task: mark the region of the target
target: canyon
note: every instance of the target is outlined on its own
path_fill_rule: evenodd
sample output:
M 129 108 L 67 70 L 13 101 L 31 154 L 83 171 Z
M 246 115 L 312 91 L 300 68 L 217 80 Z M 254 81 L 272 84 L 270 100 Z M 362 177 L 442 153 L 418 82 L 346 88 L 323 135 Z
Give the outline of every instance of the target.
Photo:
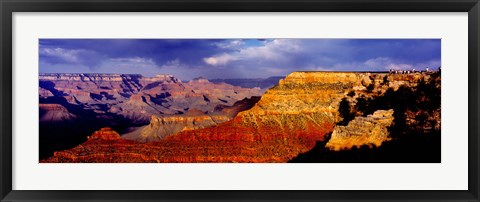
M 111 114 L 119 115 L 136 122 L 147 122 L 152 115 L 161 114 L 181 114 L 185 113 L 190 109 L 197 109 L 205 113 L 213 112 L 214 108 L 218 105 L 226 105 L 231 106 L 237 101 L 254 96 L 261 96 L 260 88 L 245 88 L 234 86 L 224 83 L 212 83 L 205 79 L 195 79 L 188 82 L 183 82 L 172 75 L 158 75 L 154 77 L 144 77 L 140 75 L 114 74 L 40 74 L 39 79 L 39 89 L 40 103 L 52 103 L 74 105 L 81 106 L 84 111 L 91 111 L 99 116 Z
M 111 91 L 97 92 L 103 97 L 79 98 L 91 107 L 100 100 L 110 104 L 108 109 L 102 108 L 105 113 L 116 113 L 124 117 L 144 119 L 148 116 L 149 124 L 121 136 L 110 128 L 104 128 L 94 134 L 83 143 L 71 149 L 56 152 L 50 157 L 40 162 L 287 162 L 293 160 L 300 162 L 308 156 L 318 159 L 318 154 L 327 156 L 336 151 L 347 151 L 365 146 L 376 148 L 384 148 L 392 142 L 405 139 L 402 135 L 414 131 L 422 137 L 440 129 L 440 72 L 400 74 L 363 72 L 293 72 L 264 92 L 259 100 L 254 97 L 260 94 L 261 89 L 236 87 L 224 83 L 216 84 L 200 78 L 185 83 L 168 77 L 154 78 L 148 85 L 141 79 L 124 79 L 128 84 L 112 84 Z M 60 88 L 55 91 L 49 90 L 48 85 L 40 92 L 40 96 L 61 95 L 71 104 L 80 102 L 76 95 L 82 93 Z M 125 96 L 115 91 L 115 85 L 125 89 Z M 108 133 L 107 138 L 96 137 L 104 133 Z M 322 152 L 317 153 L 319 144 Z
M 255 99 L 262 94 L 261 88 L 244 88 L 224 83 L 214 83 L 202 78 L 195 79 L 185 82 L 171 75 L 161 74 L 154 77 L 145 77 L 135 74 L 75 74 L 64 73 L 60 74 L 39 74 L 39 81 L 40 159 L 53 155 L 54 151 L 71 148 L 85 141 L 87 136 L 102 127 L 110 127 L 121 134 L 131 133 L 141 127 L 149 124 L 153 117 L 169 119 L 167 118 L 173 116 L 188 119 L 192 113 L 198 116 L 216 117 L 214 124 L 230 120 L 242 107 L 240 103 Z M 177 123 L 178 127 L 192 127 L 188 121 Z M 236 102 L 240 102 L 239 106 L 234 106 Z M 206 123 L 200 125 L 205 126 Z
M 205 128 L 212 126 L 214 126 L 227 121 L 233 118 L 241 111 L 251 108 L 259 99 L 259 97 L 254 96 L 235 102 L 233 106 L 221 105 L 216 106 L 212 114 L 205 114 L 198 110 L 190 110 L 182 115 L 164 115 L 160 116 L 152 115 L 149 125 L 141 127 L 134 131 L 121 136 L 125 139 L 135 140 L 141 142 L 145 142 L 158 141 L 168 136 L 176 134 L 182 131 L 193 130 Z

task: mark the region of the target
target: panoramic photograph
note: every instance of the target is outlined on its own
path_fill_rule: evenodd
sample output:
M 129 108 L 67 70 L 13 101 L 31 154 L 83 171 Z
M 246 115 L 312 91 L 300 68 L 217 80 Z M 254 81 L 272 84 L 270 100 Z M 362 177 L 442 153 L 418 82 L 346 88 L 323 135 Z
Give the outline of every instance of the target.
M 441 39 L 282 39 L 242 39 L 39 39 L 39 74 L 38 78 L 39 114 L 39 163 L 441 163 Z

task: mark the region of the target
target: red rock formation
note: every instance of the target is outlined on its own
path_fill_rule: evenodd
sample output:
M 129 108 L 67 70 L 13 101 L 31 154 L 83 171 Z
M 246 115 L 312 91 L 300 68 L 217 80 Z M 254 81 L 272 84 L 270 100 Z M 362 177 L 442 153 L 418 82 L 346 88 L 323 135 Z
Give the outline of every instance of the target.
M 188 110 L 185 114 L 177 115 L 165 115 L 157 116 L 153 115 L 150 120 L 150 124 L 124 135 L 123 138 L 143 142 L 159 141 L 168 136 L 176 134 L 183 131 L 201 129 L 217 125 L 233 118 L 240 112 L 251 108 L 259 99 L 259 97 L 253 97 L 250 99 L 246 98 L 240 101 L 238 101 L 232 106 L 222 105 L 218 105 L 215 109 L 214 113 L 208 114 L 200 110 L 194 108 Z
M 94 132 L 92 136 L 88 136 L 87 139 L 91 141 L 96 140 L 116 140 L 120 139 L 120 135 L 116 132 L 111 129 L 112 128 L 107 127 L 100 129 L 101 130 Z
M 110 131 L 97 131 L 84 143 L 70 150 L 55 152 L 53 157 L 47 159 L 40 162 L 159 162 L 286 162 L 295 155 L 307 149 L 305 143 L 311 141 L 309 133 L 303 132 L 297 132 L 290 135 L 280 132 L 271 127 L 268 131 L 265 127 L 261 132 L 251 128 L 235 126 L 231 127 L 234 121 L 230 121 L 208 129 L 203 129 L 183 132 L 174 136 L 170 136 L 161 141 L 156 142 L 140 143 L 135 141 L 118 138 L 117 133 Z M 325 130 L 331 130 L 331 126 L 325 126 Z M 318 131 L 319 135 L 324 132 Z
M 203 114 L 201 115 L 180 115 L 158 116 L 152 116 L 151 120 L 149 125 L 140 128 L 132 132 L 126 134 L 122 136 L 124 139 L 128 139 L 137 141 L 142 142 L 146 142 L 159 141 L 168 136 L 176 134 L 182 131 L 194 130 L 199 129 L 210 127 L 229 120 L 230 118 L 226 116 L 222 115 L 209 115 Z
M 373 145 L 377 147 L 381 146 L 383 142 L 390 140 L 389 133 L 386 127 L 390 127 L 393 123 L 394 119 L 393 116 L 393 109 L 389 110 L 376 110 L 373 114 L 366 117 L 357 117 L 349 122 L 347 126 L 336 126 L 333 131 L 330 139 L 326 145 L 326 147 L 332 150 L 346 150 L 350 149 L 354 147 L 359 147 L 363 145 Z
M 56 153 L 54 157 L 43 162 L 285 162 L 297 155 L 311 149 L 317 141 L 323 140 L 325 134 L 332 132 L 335 124 L 340 118 L 338 112 L 339 101 L 348 93 L 353 90 L 359 94 L 368 95 L 381 93 L 385 85 L 396 86 L 395 82 L 402 82 L 406 85 L 412 85 L 424 77 L 391 75 L 386 78 L 390 81 L 387 85 L 382 79 L 388 74 L 361 73 L 295 72 L 279 82 L 277 86 L 268 90 L 258 103 L 251 109 L 241 112 L 233 119 L 213 127 L 194 130 L 187 130 L 155 142 L 142 143 L 121 139 L 108 141 L 104 140 L 89 141 L 71 150 Z M 366 86 L 379 84 L 371 92 L 367 92 Z M 403 82 L 402 79 L 410 79 Z

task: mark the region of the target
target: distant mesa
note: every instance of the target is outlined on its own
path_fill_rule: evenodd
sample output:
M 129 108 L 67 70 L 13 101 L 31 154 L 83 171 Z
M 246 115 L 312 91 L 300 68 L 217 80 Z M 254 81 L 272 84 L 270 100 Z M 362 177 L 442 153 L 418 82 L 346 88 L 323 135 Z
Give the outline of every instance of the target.
M 69 112 L 68 111 L 65 107 L 59 104 L 39 104 L 40 118 L 40 122 L 59 122 L 70 121 L 78 117 L 75 115 Z
M 140 142 L 152 142 L 159 141 L 163 139 L 168 136 L 174 135 L 182 131 L 193 130 L 205 128 L 212 126 L 214 126 L 229 120 L 229 118 L 225 116 L 219 115 L 193 115 L 187 116 L 181 115 L 159 116 L 152 116 L 151 120 L 149 125 L 140 128 L 130 133 L 124 135 L 121 137 L 125 139 L 134 140 Z
M 216 106 L 220 104 L 231 106 L 237 101 L 254 96 L 260 96 L 262 92 L 258 89 L 244 88 L 227 84 L 218 84 L 212 83 L 205 79 L 201 78 L 187 82 L 183 82 L 172 75 L 167 74 L 158 75 L 154 77 L 146 77 L 136 74 L 39 74 L 40 84 L 39 91 L 40 103 L 67 105 L 82 107 L 84 111 L 90 111 L 99 114 L 121 116 L 134 122 L 147 124 L 152 115 L 159 115 L 184 114 L 188 112 L 188 108 L 195 108 L 204 112 L 213 112 Z

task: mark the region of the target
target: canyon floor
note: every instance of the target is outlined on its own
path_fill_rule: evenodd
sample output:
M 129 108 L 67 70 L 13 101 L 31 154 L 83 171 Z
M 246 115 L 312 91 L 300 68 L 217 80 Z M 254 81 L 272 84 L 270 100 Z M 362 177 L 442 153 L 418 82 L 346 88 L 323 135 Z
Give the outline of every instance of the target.
M 441 143 L 441 72 L 420 72 L 405 74 L 393 74 L 385 72 L 294 72 L 282 78 L 255 79 L 257 86 L 248 85 L 248 80 L 218 80 L 214 82 L 201 78 L 183 82 L 171 75 L 160 75 L 151 79 L 140 75 L 87 74 L 50 74 L 40 75 L 39 95 L 40 99 L 40 162 L 45 163 L 139 163 L 152 162 L 157 163 L 180 162 L 274 162 L 278 163 L 287 162 L 425 162 L 439 163 Z

